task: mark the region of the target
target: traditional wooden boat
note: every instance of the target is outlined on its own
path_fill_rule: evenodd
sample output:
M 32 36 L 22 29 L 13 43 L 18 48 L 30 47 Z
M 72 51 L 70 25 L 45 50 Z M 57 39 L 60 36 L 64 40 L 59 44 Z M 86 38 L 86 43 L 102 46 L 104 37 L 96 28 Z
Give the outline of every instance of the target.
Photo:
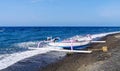
M 67 49 L 83 49 L 87 47 L 85 46 L 88 46 L 90 42 L 91 41 L 79 41 L 81 42 L 77 41 L 72 41 L 74 40 L 66 42 L 65 41 L 63 42 L 51 42 L 47 44 L 50 46 L 57 47 L 61 47 Z

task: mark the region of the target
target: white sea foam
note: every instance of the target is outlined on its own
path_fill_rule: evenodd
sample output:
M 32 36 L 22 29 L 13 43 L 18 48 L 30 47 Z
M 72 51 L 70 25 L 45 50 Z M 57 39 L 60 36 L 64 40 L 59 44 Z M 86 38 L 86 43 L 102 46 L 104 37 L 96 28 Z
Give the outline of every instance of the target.
M 76 39 L 80 41 L 89 40 L 87 41 L 92 40 L 96 38 L 100 38 L 111 34 L 120 33 L 120 31 L 116 32 L 112 32 L 106 33 L 95 34 L 82 37 L 84 36 L 78 36 L 78 35 L 71 38 L 72 39 Z
M 36 47 L 38 43 L 38 41 L 34 42 L 31 41 L 27 42 L 17 43 L 13 44 L 13 46 L 18 47 L 25 48 L 32 47 Z
M 111 34 L 120 33 L 120 31 L 116 31 L 118 32 L 111 32 L 98 34 L 91 35 L 92 40 L 93 39 L 96 38 L 100 38 Z
M 38 48 L 34 49 L 34 48 L 30 50 L 22 52 L 14 53 L 12 54 L 8 54 L 0 55 L 0 70 L 4 69 L 16 63 L 17 62 L 26 58 L 28 58 L 36 55 L 39 54 L 47 53 L 47 52 L 51 51 L 51 48 L 45 47 L 47 48 L 40 48 L 36 49 Z M 105 33 L 92 35 L 92 38 L 103 37 L 110 34 L 119 33 L 120 31 L 119 32 L 115 32 Z M 32 44 L 36 44 L 36 42 L 23 42 L 25 43 L 21 43 L 17 44 L 18 46 L 23 47 L 28 47 Z M 37 41 L 37 43 L 38 43 L 38 42 Z
M 38 48 L 40 49 L 28 50 L 30 51 L 21 52 L 10 54 L 4 55 L 4 58 L 0 60 L 0 70 L 8 67 L 19 61 L 24 59 L 27 58 L 34 56 L 38 54 L 42 54 L 50 51 L 51 48 Z M 3 58 L 3 55 L 2 56 Z

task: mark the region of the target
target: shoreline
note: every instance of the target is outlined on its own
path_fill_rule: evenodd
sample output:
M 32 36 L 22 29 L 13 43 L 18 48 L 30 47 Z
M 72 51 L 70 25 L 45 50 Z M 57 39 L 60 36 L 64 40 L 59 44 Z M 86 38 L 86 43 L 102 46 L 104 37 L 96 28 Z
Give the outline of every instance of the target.
M 65 53 L 57 52 L 58 53 L 54 52 L 46 52 L 48 53 L 40 54 L 36 55 L 22 60 L 17 62 L 17 63 L 14 64 L 4 69 L 0 70 L 1 71 L 38 71 L 39 70 L 39 66 L 40 68 L 45 67 L 49 64 L 56 62 L 59 60 L 61 60 L 65 55 Z
M 119 45 L 116 44 L 120 44 L 120 40 L 119 37 L 120 39 L 120 33 L 116 34 L 111 34 L 100 39 L 101 40 L 107 40 L 107 43 L 105 44 L 91 44 L 89 48 L 90 49 L 101 48 L 103 46 L 107 45 L 109 47 L 109 51 L 105 53 L 106 52 L 98 51 L 96 53 L 96 51 L 90 54 L 84 54 L 80 53 L 82 54 L 75 53 L 71 55 L 63 57 L 61 56 L 65 54 L 61 52 L 50 52 L 40 55 L 42 54 L 39 54 L 35 56 L 28 58 L 25 59 L 20 61 L 5 69 L 1 70 L 0 71 L 95 71 L 97 70 L 93 70 L 96 68 L 100 68 L 100 70 L 98 69 L 98 71 L 102 71 L 101 70 L 101 68 L 100 65 L 105 63 L 106 64 L 105 60 L 107 60 L 107 62 L 109 62 L 108 59 L 112 57 L 111 56 L 112 54 L 116 54 L 118 53 L 113 53 L 119 48 L 117 47 L 117 49 L 114 49 L 113 48 L 115 45 L 115 47 Z M 118 63 L 119 67 L 118 65 L 118 68 L 117 65 L 113 65 L 117 67 L 117 69 L 120 67 L 119 63 L 120 61 Z M 116 59 L 111 59 L 113 63 L 117 61 L 113 61 Z M 116 71 L 116 70 L 104 70 L 107 71 Z M 119 57 L 118 60 L 119 60 L 120 56 L 118 55 L 117 56 Z M 110 64 L 112 63 L 108 63 L 108 65 Z M 106 66 L 101 67 L 103 68 Z M 117 70 L 117 71 L 120 71 L 120 70 Z M 118 41 L 119 41 L 118 43 L 117 41 Z M 112 48 L 113 50 L 112 52 Z M 114 67 L 113 69 L 115 69 Z M 113 39 L 110 39 L 111 38 Z
M 50 64 L 45 67 L 44 66 L 41 70 L 40 68 L 39 71 L 120 71 L 119 66 L 120 68 L 120 46 L 119 48 L 120 44 L 120 33 L 116 33 L 118 34 L 111 34 L 104 37 L 99 40 L 104 40 L 107 42 L 104 44 L 98 44 L 100 43 L 95 44 L 91 44 L 89 49 L 93 49 L 100 48 L 104 46 L 107 46 L 108 48 L 108 52 L 96 51 L 95 51 L 90 54 L 81 54 L 75 53 L 69 56 L 67 56 L 61 60 L 54 63 Z

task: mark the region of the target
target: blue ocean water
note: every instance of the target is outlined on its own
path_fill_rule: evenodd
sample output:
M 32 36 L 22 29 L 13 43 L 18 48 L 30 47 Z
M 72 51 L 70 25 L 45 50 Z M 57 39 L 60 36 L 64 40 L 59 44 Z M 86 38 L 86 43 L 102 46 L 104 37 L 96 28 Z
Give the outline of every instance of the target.
M 45 38 L 49 36 L 56 37 L 60 37 L 61 39 L 61 40 L 77 35 L 95 34 L 103 33 L 108 32 L 120 31 L 120 27 L 0 27 L 0 52 L 1 54 L 6 53 L 11 53 L 21 51 L 28 50 L 25 48 L 20 47 L 22 46 L 15 46 L 15 44 L 18 44 L 24 42 L 32 42 L 41 41 L 47 39 Z

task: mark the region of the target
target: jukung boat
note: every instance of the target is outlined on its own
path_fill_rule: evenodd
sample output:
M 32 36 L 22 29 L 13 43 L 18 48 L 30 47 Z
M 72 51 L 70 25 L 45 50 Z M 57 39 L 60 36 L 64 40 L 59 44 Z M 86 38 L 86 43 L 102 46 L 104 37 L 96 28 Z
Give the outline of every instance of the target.
M 54 42 L 59 39 L 55 39 L 55 41 L 53 42 L 49 42 L 48 45 L 51 46 L 56 47 L 60 47 L 66 49 L 83 49 L 87 47 L 90 43 L 90 40 L 81 40 L 73 39 L 65 40 L 61 42 Z
M 70 41 L 68 42 L 51 42 L 47 44 L 54 47 L 60 47 L 66 49 L 83 49 L 87 47 L 89 45 L 90 41 L 85 41 L 77 42 L 79 41 L 75 42 Z
M 43 43 L 47 44 L 47 46 L 51 46 L 49 50 L 54 51 L 67 52 L 81 53 L 90 53 L 93 51 L 89 50 L 80 50 L 78 49 L 83 49 L 87 48 L 87 45 L 88 47 L 90 43 L 104 43 L 107 41 L 91 41 L 94 39 L 91 37 L 78 37 L 78 35 L 76 39 L 76 37 L 69 39 L 59 42 L 57 40 L 61 39 L 59 37 L 52 39 L 52 37 L 48 37 L 47 40 L 46 39 Z M 41 44 L 41 43 L 40 41 L 38 44 L 38 48 L 41 49 L 39 48 Z M 66 49 L 70 49 L 71 50 L 66 50 Z M 58 49 L 59 46 L 60 49 Z M 79 50 L 76 50 L 77 49 Z

